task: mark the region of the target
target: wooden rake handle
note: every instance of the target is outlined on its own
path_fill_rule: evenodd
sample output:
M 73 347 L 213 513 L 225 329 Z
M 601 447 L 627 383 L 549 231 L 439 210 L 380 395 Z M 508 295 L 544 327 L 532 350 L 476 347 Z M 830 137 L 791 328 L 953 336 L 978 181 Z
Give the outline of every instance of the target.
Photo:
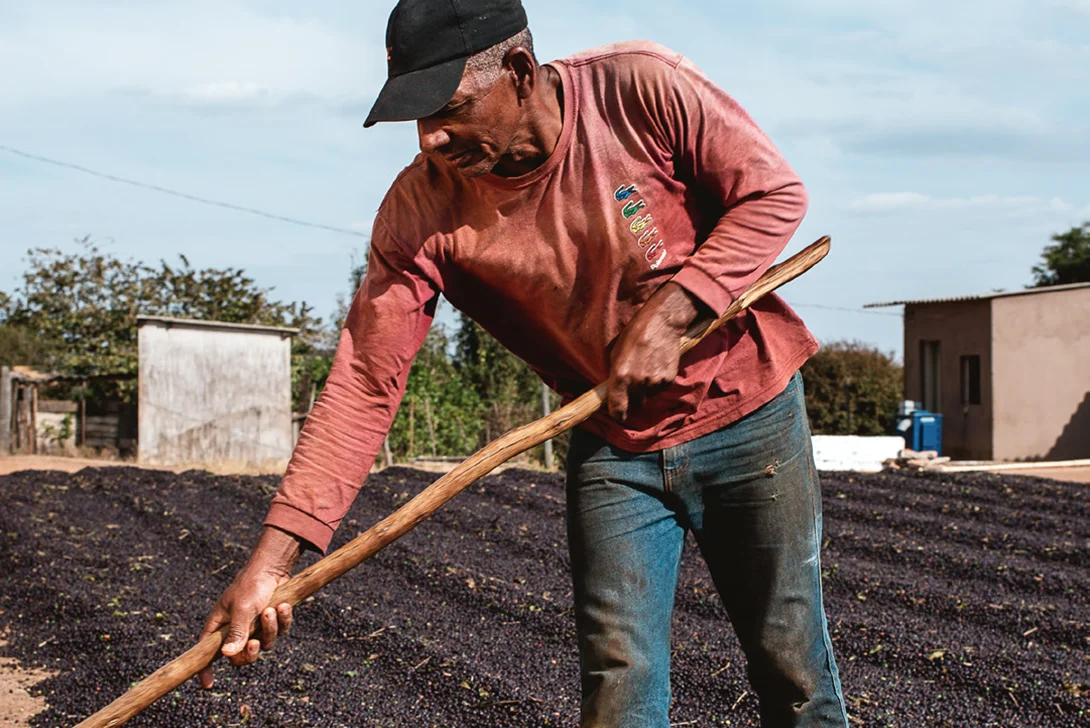
M 608 382 L 604 382 L 562 408 L 534 422 L 508 432 L 468 458 L 392 514 L 336 551 L 297 574 L 274 593 L 269 606 L 286 602 L 294 606 L 364 561 L 429 517 L 454 496 L 507 460 L 572 428 L 591 417 L 602 405 L 606 397 Z M 76 728 L 106 728 L 120 725 L 195 675 L 216 658 L 228 632 L 225 627 L 206 637 L 178 658 L 160 668 L 110 704 L 79 724 Z M 830 239 L 827 235 L 782 263 L 770 268 L 717 319 L 707 319 L 691 326 L 681 339 L 681 354 L 687 352 L 721 324 L 745 310 L 755 301 L 802 274 L 824 258 L 830 248 Z M 250 634 L 256 629 L 256 619 Z

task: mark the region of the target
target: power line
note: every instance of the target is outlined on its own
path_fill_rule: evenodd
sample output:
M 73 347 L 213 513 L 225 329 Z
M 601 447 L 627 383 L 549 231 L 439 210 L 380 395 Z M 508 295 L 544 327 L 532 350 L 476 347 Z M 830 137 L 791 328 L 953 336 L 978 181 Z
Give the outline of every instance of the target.
M 359 231 L 307 221 L 234 204 L 193 195 L 175 190 L 94 170 L 75 164 L 45 157 L 0 144 L 0 150 L 32 160 L 82 172 L 94 176 L 116 182 L 154 191 L 192 201 L 251 214 L 286 223 L 360 237 L 367 238 L 367 234 Z M 793 303 L 794 306 L 814 308 L 869 315 L 901 317 L 899 314 L 820 304 L 802 303 Z
M 236 211 L 244 212 L 281 222 L 359 237 L 368 238 L 367 234 L 359 231 L 302 220 L 257 209 L 197 196 L 152 184 L 142 182 L 97 171 L 75 164 L 41 156 L 0 144 L 0 150 L 32 160 L 82 172 L 100 178 L 158 192 L 192 201 Z
M 890 314 L 880 311 L 868 311 L 863 308 L 849 308 L 846 306 L 830 306 L 823 303 L 794 303 L 787 301 L 791 306 L 802 306 L 808 308 L 825 308 L 829 311 L 843 311 L 852 314 L 866 314 L 870 316 L 895 316 L 900 319 L 900 314 Z

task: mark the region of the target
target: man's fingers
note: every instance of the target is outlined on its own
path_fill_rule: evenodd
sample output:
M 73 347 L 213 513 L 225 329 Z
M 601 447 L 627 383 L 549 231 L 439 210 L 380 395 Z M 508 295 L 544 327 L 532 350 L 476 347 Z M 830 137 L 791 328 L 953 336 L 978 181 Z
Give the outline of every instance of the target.
M 267 608 L 262 612 L 261 619 L 260 644 L 262 650 L 271 650 L 275 644 L 278 634 L 278 622 L 276 610 L 272 608 Z
M 213 670 L 210 664 L 209 666 L 201 670 L 198 674 L 198 679 L 201 686 L 205 689 L 210 689 L 214 683 Z
M 261 645 L 259 639 L 249 639 L 244 644 L 241 650 L 235 654 L 227 657 L 233 666 L 240 667 L 250 664 L 256 661 L 261 649 Z
M 279 624 L 279 635 L 286 636 L 290 629 L 293 619 L 293 614 L 291 605 L 287 603 L 283 603 L 278 606 L 276 611 Z
M 607 394 L 607 404 L 610 414 L 619 421 L 622 421 L 626 418 L 628 406 L 628 386 L 626 382 L 613 378 Z
M 244 664 L 250 664 L 256 661 L 261 648 L 260 641 L 256 639 L 252 639 L 247 642 L 245 653 L 245 657 Z

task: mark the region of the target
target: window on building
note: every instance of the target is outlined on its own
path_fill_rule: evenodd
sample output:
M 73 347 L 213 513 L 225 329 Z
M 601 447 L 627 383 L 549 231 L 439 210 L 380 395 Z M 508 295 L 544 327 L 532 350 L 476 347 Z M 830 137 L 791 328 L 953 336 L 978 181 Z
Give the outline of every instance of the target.
M 941 342 L 937 340 L 920 340 L 921 391 L 921 400 L 925 410 L 936 413 L 941 413 Z
M 966 405 L 981 405 L 980 355 L 968 355 L 960 357 L 961 381 L 961 404 Z

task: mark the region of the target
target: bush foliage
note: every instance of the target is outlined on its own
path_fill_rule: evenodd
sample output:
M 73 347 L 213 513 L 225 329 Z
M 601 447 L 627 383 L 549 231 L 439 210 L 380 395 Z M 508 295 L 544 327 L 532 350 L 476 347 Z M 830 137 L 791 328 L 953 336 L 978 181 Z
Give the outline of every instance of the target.
M 814 434 L 840 435 L 887 435 L 903 395 L 903 369 L 890 354 L 884 353 L 878 349 L 858 342 L 839 341 L 824 345 L 803 367 L 806 401 L 811 427 Z

